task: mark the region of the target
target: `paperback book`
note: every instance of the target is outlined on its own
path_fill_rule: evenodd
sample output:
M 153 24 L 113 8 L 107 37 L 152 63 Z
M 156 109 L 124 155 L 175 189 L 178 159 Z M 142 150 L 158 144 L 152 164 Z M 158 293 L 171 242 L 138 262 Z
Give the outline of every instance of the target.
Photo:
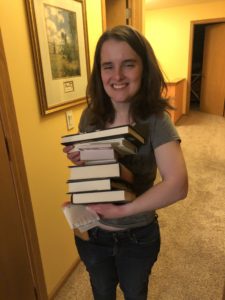
M 73 149 L 70 150 L 70 152 L 79 151 L 90 149 L 98 149 L 113 148 L 118 154 L 123 156 L 129 154 L 136 154 L 137 152 L 137 146 L 132 143 L 124 138 L 116 138 L 114 139 L 102 140 L 86 142 L 81 143 L 77 143 L 73 145 Z
M 80 160 L 85 161 L 89 160 L 93 161 L 98 160 L 112 160 L 116 161 L 118 157 L 118 155 L 116 151 L 111 147 L 99 147 L 95 145 L 95 146 L 87 148 L 81 148 L 80 151 Z

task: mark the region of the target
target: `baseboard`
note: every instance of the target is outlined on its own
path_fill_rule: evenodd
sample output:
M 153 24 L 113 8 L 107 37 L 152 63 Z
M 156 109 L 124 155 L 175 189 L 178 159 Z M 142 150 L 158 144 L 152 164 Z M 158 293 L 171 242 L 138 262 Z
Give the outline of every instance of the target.
M 62 277 L 51 293 L 48 295 L 48 299 L 51 300 L 53 300 L 57 293 L 65 283 L 71 274 L 76 268 L 79 262 L 80 262 L 80 258 L 78 257 L 77 259 L 71 266 L 68 270 Z

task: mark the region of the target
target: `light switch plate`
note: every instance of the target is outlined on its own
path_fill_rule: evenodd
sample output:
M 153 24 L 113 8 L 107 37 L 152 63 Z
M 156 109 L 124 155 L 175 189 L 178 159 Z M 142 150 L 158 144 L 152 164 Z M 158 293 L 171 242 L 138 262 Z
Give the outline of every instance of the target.
M 72 110 L 68 110 L 70 111 L 66 111 L 66 118 L 67 126 L 68 130 L 69 130 L 73 129 L 75 125 L 74 122 L 74 118 Z

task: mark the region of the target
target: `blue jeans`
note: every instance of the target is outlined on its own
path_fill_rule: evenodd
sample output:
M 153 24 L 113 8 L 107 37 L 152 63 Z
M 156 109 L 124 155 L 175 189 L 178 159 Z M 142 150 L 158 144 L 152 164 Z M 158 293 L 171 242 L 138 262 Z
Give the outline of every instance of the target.
M 116 231 L 112 232 L 96 228 L 89 230 L 90 239 L 85 241 L 75 236 L 76 245 L 81 259 L 84 263 L 89 274 L 93 293 L 95 300 L 116 300 L 116 287 L 118 282 L 126 300 L 147 300 L 149 276 L 153 265 L 157 258 L 160 248 L 160 233 L 157 218 L 151 224 L 138 228 L 121 231 Z

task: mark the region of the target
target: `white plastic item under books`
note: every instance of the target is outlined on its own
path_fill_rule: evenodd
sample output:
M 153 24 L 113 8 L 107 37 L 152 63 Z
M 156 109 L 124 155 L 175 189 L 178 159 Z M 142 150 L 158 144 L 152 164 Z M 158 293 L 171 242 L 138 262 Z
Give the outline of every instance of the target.
M 98 214 L 91 210 L 86 207 L 86 205 L 73 204 L 69 202 L 67 202 L 63 204 L 62 209 L 68 223 L 71 229 L 73 229 L 78 228 L 80 232 L 83 232 L 88 230 L 99 225 L 99 218 Z

